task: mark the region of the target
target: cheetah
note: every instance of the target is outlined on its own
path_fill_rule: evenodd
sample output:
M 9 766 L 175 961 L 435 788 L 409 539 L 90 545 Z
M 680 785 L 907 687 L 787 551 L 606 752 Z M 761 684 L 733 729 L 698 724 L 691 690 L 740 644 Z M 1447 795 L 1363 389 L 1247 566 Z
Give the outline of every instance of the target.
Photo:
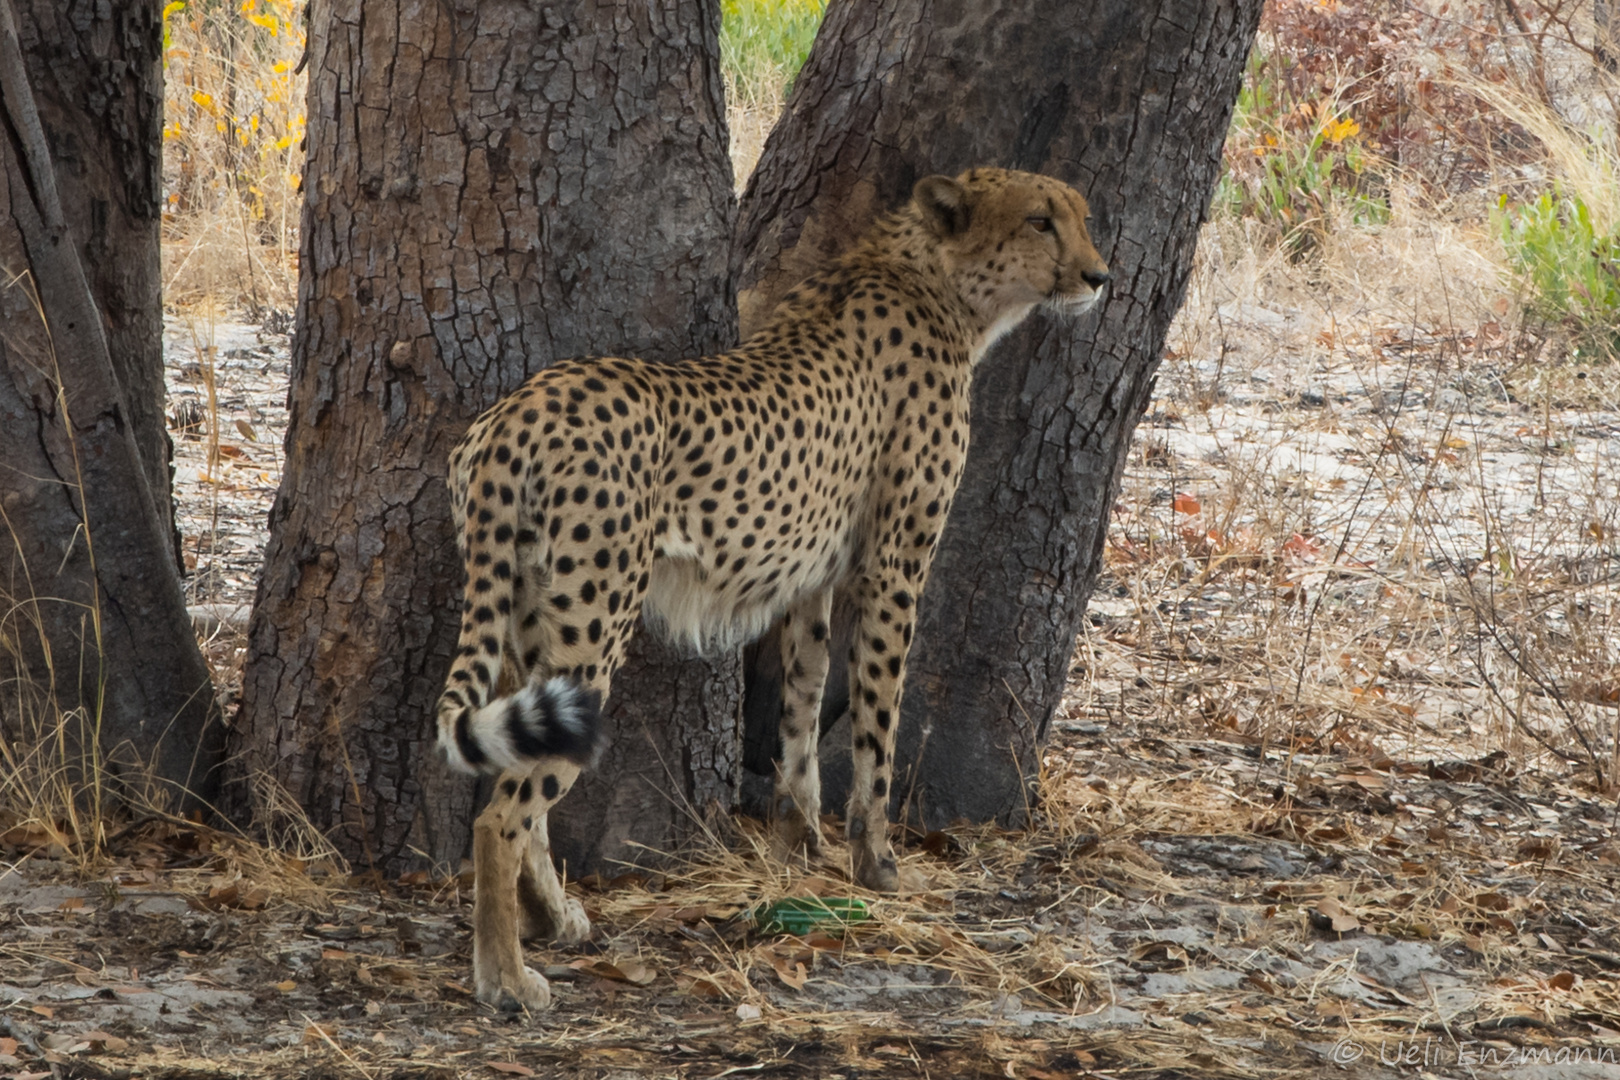
M 916 610 L 969 448 L 969 381 L 989 346 L 1038 307 L 1072 315 L 1095 304 L 1111 274 L 1088 234 L 1086 200 L 1059 180 L 1022 172 L 975 168 L 955 178 L 925 176 L 904 207 L 874 224 L 842 257 L 789 292 L 759 331 L 730 353 L 663 364 L 620 358 L 584 358 L 547 367 L 475 421 L 450 458 L 452 502 L 466 579 L 459 645 L 437 711 L 440 742 L 453 765 L 499 775 L 493 796 L 475 823 L 474 984 L 478 1000 L 502 1008 L 540 1010 L 551 1000 L 547 980 L 524 964 L 520 938 L 547 935 L 574 942 L 590 932 L 582 907 L 564 893 L 550 858 L 545 817 L 598 752 L 601 709 L 639 618 L 666 637 L 710 653 L 754 639 L 780 619 L 784 681 L 773 854 L 818 849 L 820 801 L 817 748 L 832 595 L 843 589 L 856 605 L 856 631 L 849 657 L 855 769 L 846 827 L 856 881 L 876 891 L 896 890 L 899 871 L 886 833 L 896 725 Z

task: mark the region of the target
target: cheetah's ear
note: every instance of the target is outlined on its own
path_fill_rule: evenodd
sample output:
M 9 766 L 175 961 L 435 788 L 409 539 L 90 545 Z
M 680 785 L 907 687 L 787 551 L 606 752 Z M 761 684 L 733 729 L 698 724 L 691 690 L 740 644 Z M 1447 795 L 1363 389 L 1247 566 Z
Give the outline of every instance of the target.
M 913 188 L 913 198 L 920 211 L 924 222 L 936 237 L 942 239 L 964 232 L 969 224 L 969 212 L 965 190 L 956 180 L 940 175 L 930 175 L 919 180 Z

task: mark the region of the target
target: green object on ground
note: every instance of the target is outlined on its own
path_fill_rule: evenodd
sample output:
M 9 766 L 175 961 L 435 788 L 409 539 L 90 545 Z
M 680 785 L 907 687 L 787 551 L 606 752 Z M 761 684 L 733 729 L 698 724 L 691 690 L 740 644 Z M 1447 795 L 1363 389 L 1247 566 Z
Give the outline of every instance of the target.
M 853 924 L 863 922 L 870 918 L 870 911 L 865 901 L 857 899 L 805 897 L 792 897 L 754 908 L 753 921 L 761 932 L 768 934 L 788 933 L 802 936 L 814 930 L 842 930 Z

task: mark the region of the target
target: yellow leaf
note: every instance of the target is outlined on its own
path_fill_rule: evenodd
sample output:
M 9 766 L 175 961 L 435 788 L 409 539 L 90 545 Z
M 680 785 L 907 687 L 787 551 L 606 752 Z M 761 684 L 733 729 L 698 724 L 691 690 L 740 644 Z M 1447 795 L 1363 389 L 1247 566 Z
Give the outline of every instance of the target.
M 194 91 L 191 95 L 191 100 L 200 107 L 207 111 L 212 115 L 215 111 L 214 101 L 211 95 L 201 91 Z
M 1327 140 L 1334 144 L 1338 144 L 1359 134 L 1361 125 L 1352 119 L 1345 118 L 1340 120 L 1331 120 L 1323 125 L 1322 131 Z

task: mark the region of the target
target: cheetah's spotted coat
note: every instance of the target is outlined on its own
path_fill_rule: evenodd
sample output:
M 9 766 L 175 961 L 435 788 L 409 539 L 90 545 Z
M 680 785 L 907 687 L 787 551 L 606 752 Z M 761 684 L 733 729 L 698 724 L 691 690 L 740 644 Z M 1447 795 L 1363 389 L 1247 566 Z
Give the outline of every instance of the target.
M 886 832 L 895 725 L 917 603 L 966 458 L 971 371 L 990 344 L 1040 305 L 1080 312 L 1095 302 L 1109 271 L 1088 236 L 1085 199 L 1061 182 L 1031 174 L 984 169 L 919 181 L 910 204 L 879 222 L 842 258 L 789 293 L 763 328 L 731 353 L 667 364 L 613 358 L 576 360 L 545 369 L 476 421 L 451 457 L 451 484 L 467 584 L 459 650 L 438 708 L 440 739 L 453 762 L 502 775 L 475 828 L 474 982 L 479 1000 L 505 1007 L 545 1008 L 547 982 L 523 963 L 520 932 L 578 939 L 590 929 L 580 906 L 565 896 L 551 863 L 544 820 L 596 750 L 600 709 L 639 616 L 672 638 L 713 650 L 754 638 L 780 617 L 785 680 L 775 846 L 779 854 L 820 843 L 816 744 L 832 590 L 845 587 L 858 607 L 850 673 L 855 771 L 847 828 L 857 881 L 874 889 L 894 890 L 898 872 Z M 515 665 L 519 692 L 495 696 L 506 664 Z

